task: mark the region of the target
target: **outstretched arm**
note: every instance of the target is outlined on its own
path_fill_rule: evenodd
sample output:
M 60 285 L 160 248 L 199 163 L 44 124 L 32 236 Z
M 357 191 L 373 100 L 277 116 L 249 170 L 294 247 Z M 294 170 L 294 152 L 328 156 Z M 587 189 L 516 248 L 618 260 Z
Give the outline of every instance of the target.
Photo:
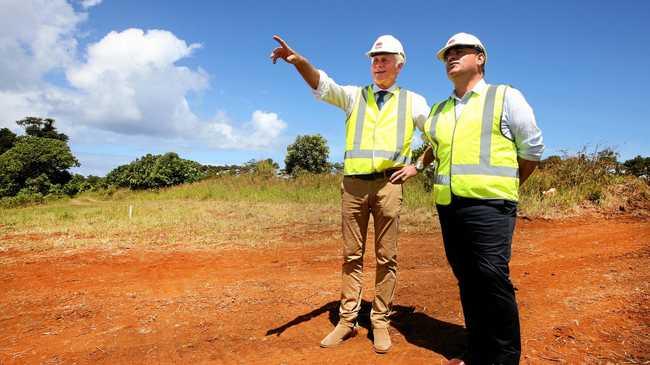
M 320 79 L 320 74 L 309 62 L 306 58 L 302 56 L 289 47 L 287 43 L 282 38 L 275 34 L 273 38 L 281 45 L 272 51 L 270 57 L 274 65 L 279 57 L 288 63 L 293 64 L 306 82 L 312 89 L 317 90 Z

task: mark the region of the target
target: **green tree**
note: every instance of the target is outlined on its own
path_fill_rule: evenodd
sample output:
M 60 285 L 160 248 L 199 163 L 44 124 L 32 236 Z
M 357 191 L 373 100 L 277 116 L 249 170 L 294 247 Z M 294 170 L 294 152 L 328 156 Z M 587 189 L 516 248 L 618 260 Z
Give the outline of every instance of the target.
M 89 190 L 98 190 L 107 188 L 106 179 L 102 177 L 92 175 L 88 175 L 85 179 L 87 184 L 88 184 Z
M 16 122 L 19 125 L 23 126 L 27 135 L 37 137 L 55 139 L 67 142 L 69 138 L 67 135 L 58 132 L 54 126 L 55 120 L 50 118 L 27 117 L 23 119 Z
M 90 175 L 88 177 L 78 174 L 74 174 L 70 180 L 62 187 L 62 192 L 69 196 L 73 196 L 84 191 L 93 190 L 98 189 L 103 187 L 101 184 L 103 180 L 102 178 L 96 176 Z
M 327 160 L 329 156 L 329 149 L 327 145 L 327 141 L 319 134 L 314 135 L 299 135 L 294 142 L 287 147 L 287 153 L 285 159 L 285 170 L 287 174 L 294 175 L 300 171 L 306 171 L 314 173 L 323 173 L 328 171 L 328 164 Z
M 197 181 L 205 176 L 204 169 L 199 163 L 181 158 L 175 153 L 170 152 L 163 155 L 154 155 L 148 154 L 126 165 L 119 166 L 107 174 L 106 181 L 111 185 L 133 189 L 152 189 L 159 188 Z
M 32 194 L 40 194 L 42 197 L 50 193 L 50 190 L 55 189 L 54 184 L 52 184 L 48 176 L 44 173 L 34 178 L 28 178 L 25 183 L 25 187 L 21 190 L 28 192 Z
M 0 130 L 0 155 L 14 146 L 17 137 L 12 131 L 7 128 L 3 128 L 1 129 Z
M 29 136 L 21 136 L 16 138 L 14 146 L 0 155 L 0 197 L 16 195 L 22 189 L 28 187 L 40 191 L 47 187 L 65 184 L 70 180 L 71 176 L 67 169 L 80 165 L 72 153 L 66 142 L 62 140 Z
M 637 176 L 643 176 L 650 177 L 650 157 L 643 157 L 638 155 L 632 159 L 625 161 L 623 164 L 626 170 L 626 173 L 632 175 Z

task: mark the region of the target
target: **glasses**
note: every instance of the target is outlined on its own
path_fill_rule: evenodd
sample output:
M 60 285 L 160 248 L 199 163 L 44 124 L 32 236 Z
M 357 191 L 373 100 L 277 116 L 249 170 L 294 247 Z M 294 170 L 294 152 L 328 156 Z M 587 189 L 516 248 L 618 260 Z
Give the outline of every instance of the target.
M 446 59 L 447 56 L 450 51 L 458 51 L 467 49 L 472 50 L 474 50 L 480 53 L 485 53 L 483 49 L 479 46 L 471 45 L 457 45 L 449 48 L 445 51 L 443 59 Z

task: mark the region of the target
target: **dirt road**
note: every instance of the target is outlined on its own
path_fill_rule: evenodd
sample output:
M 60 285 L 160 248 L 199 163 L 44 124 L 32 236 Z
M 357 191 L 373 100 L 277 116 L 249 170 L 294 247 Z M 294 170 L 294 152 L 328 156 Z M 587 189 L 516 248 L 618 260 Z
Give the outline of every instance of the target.
M 300 231 L 287 231 L 286 240 L 275 247 L 199 249 L 179 245 L 150 251 L 142 248 L 65 250 L 28 252 L 11 249 L 0 253 L 0 364 L 118 363 L 311 364 L 327 363 L 346 364 L 435 364 L 463 350 L 464 330 L 456 283 L 446 262 L 439 232 L 424 234 L 402 234 L 400 242 L 400 269 L 391 331 L 394 347 L 388 355 L 375 355 L 368 335 L 368 302 L 364 303 L 360 335 L 333 349 L 319 349 L 318 342 L 336 323 L 340 280 L 339 235 L 336 227 L 317 234 L 302 235 Z M 523 363 L 647 364 L 650 358 L 650 221 L 644 219 L 621 216 L 614 218 L 583 218 L 566 221 L 520 220 L 517 227 L 511 270 L 518 297 L 522 324 Z M 374 264 L 373 246 L 368 245 L 364 299 L 369 302 L 373 296 Z M 15 236 L 0 237 L 0 244 L 15 240 Z

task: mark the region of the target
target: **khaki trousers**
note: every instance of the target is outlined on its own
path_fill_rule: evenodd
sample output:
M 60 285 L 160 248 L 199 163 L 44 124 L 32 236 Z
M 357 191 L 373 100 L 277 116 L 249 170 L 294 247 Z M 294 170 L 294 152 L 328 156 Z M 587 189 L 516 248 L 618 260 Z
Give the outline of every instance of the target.
M 399 215 L 402 204 L 402 185 L 389 183 L 388 178 L 380 178 L 372 180 L 363 180 L 355 177 L 345 176 L 342 183 L 342 223 L 343 247 L 342 282 L 340 317 L 341 323 L 351 326 L 355 324 L 361 305 L 363 262 L 369 219 L 372 213 L 374 224 L 376 265 L 375 294 L 370 318 L 373 328 L 387 328 L 389 324 L 388 316 L 390 312 L 396 284 L 397 264 L 397 243 L 399 227 Z

